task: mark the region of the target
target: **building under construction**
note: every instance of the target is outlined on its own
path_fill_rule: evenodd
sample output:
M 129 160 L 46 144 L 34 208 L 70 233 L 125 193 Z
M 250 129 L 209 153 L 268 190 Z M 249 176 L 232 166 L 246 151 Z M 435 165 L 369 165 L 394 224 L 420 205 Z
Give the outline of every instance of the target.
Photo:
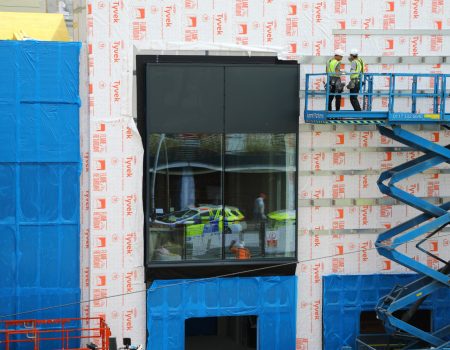
M 0 124 L 0 271 L 0 349 L 144 349 L 155 350 L 248 349 L 337 350 L 450 349 L 450 171 L 450 0 L 142 0 L 0 1 Z

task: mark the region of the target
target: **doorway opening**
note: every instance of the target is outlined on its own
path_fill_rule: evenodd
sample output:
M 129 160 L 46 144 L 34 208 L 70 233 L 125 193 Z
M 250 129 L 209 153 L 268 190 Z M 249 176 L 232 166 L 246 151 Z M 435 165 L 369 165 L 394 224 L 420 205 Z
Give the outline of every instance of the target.
M 378 319 L 375 311 L 362 311 L 360 317 L 360 334 L 381 334 L 385 333 L 384 326 L 382 321 Z M 410 324 L 424 331 L 429 332 L 431 331 L 432 321 L 432 315 L 431 310 L 418 310 L 409 321 Z M 393 314 L 396 318 L 401 318 L 406 311 L 404 310 L 400 310 Z
M 393 335 L 386 333 L 383 322 L 377 318 L 375 311 L 362 311 L 360 317 L 360 330 L 361 334 L 358 338 L 357 343 L 362 343 L 371 347 L 371 349 L 384 350 L 396 350 L 403 349 L 413 341 L 410 337 L 401 336 L 401 334 L 393 334 Z M 426 332 L 430 332 L 432 328 L 432 314 L 431 310 L 417 310 L 416 312 L 408 322 L 412 325 Z M 407 310 L 400 310 L 393 314 L 400 320 Z M 417 345 L 422 348 L 420 341 Z
M 185 321 L 185 350 L 207 350 L 211 349 L 218 350 L 229 350 L 227 349 L 242 350 L 257 349 L 257 316 L 234 316 L 232 317 L 218 317 L 190 318 Z

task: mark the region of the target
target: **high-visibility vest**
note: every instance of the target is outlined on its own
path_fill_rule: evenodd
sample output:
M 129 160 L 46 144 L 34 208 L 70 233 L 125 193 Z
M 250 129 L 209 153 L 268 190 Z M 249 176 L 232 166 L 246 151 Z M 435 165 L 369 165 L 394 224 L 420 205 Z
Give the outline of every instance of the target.
M 364 61 L 360 58 L 358 56 L 357 61 L 358 59 L 361 64 L 361 73 L 364 73 L 365 71 L 365 65 Z
M 239 247 L 232 247 L 231 250 L 235 255 L 236 259 L 248 259 L 251 257 L 249 249 L 244 247 L 243 248 Z
M 326 67 L 326 73 L 328 73 L 331 75 L 329 76 L 334 76 L 338 77 L 339 75 L 340 74 L 336 73 L 336 69 L 339 69 L 341 62 L 334 58 L 332 58 L 328 60 Z
M 350 78 L 353 79 L 358 79 L 363 71 L 363 61 L 358 58 L 353 61 L 356 63 L 356 71 L 352 74 L 351 74 Z

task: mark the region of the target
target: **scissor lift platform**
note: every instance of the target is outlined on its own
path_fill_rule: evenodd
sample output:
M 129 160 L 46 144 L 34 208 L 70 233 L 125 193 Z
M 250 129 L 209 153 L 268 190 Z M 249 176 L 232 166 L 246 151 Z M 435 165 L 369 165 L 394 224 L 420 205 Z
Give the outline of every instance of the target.
M 327 89 L 320 91 L 321 83 L 329 87 L 330 76 L 326 74 L 307 74 L 306 78 L 304 119 L 306 123 L 323 124 L 342 124 L 377 125 L 379 132 L 383 135 L 416 150 L 421 151 L 424 155 L 381 173 L 377 183 L 381 192 L 418 210 L 423 213 L 379 235 L 375 244 L 379 254 L 418 273 L 420 277 L 415 281 L 405 286 L 396 286 L 391 292 L 380 300 L 376 308 L 378 318 L 384 322 L 386 332 L 400 340 L 401 349 L 450 349 L 450 324 L 431 332 L 426 332 L 408 323 L 427 296 L 443 288 L 450 288 L 450 263 L 422 247 L 423 243 L 427 241 L 450 223 L 450 201 L 441 205 L 436 205 L 405 191 L 396 185 L 400 181 L 443 163 L 450 163 L 450 146 L 441 146 L 403 128 L 404 124 L 437 124 L 449 129 L 450 123 L 450 114 L 446 110 L 446 101 L 449 97 L 449 90 L 447 86 L 448 75 L 434 74 L 372 73 L 359 77 L 360 93 L 332 93 Z M 326 109 L 330 97 L 337 95 L 345 97 L 354 95 L 363 100 L 363 111 L 330 111 Z M 436 270 L 398 251 L 398 247 L 409 242 L 417 242 L 416 247 L 427 255 L 441 263 L 441 268 Z M 355 345 L 359 349 L 374 349 L 360 337 Z M 397 111 L 396 100 L 407 99 L 407 108 L 400 106 Z M 406 91 L 396 88 L 399 79 L 408 86 Z M 418 104 L 427 98 L 432 104 L 424 108 Z M 401 318 L 395 316 L 399 310 L 407 310 Z M 326 106 L 322 108 L 313 108 L 317 104 Z M 377 91 L 380 79 L 383 86 Z M 381 98 L 384 103 L 376 105 Z
M 311 86 L 328 86 L 329 75 L 325 74 L 306 74 L 306 80 L 305 97 L 304 101 L 305 105 L 304 118 L 306 123 L 323 124 L 384 124 L 388 125 L 397 124 L 450 124 L 450 111 L 446 111 L 446 100 L 449 96 L 447 85 L 450 75 L 438 74 L 377 73 L 376 73 L 368 73 L 363 75 L 359 81 L 360 87 L 360 93 L 354 94 L 348 92 L 338 93 L 331 93 L 325 90 L 312 89 Z M 348 110 L 334 111 L 329 111 L 325 108 L 314 108 L 311 100 L 319 98 L 325 101 L 327 107 L 330 97 L 338 95 L 348 97 L 356 95 L 363 100 L 364 110 L 357 112 Z M 418 102 L 425 99 L 432 100 L 432 111 L 419 112 Z M 411 99 L 409 110 L 398 111 L 396 101 L 406 98 Z M 399 80 L 406 80 L 411 82 L 410 87 L 406 92 L 397 88 Z M 389 103 L 383 108 L 378 108 L 374 103 L 377 99 L 385 99 Z M 421 87 L 423 79 L 429 81 L 425 89 Z

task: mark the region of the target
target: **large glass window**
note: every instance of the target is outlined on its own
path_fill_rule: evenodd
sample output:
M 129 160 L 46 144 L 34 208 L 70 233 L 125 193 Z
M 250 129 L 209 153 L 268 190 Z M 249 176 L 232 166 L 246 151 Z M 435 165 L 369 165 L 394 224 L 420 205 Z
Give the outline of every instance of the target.
M 221 214 L 222 194 L 222 157 L 222 149 L 223 137 L 219 134 L 153 134 L 148 137 L 149 164 L 148 203 L 150 208 L 149 227 L 149 261 L 199 260 L 204 259 L 220 259 L 222 255 L 222 239 L 223 223 Z
M 296 211 L 295 212 L 296 134 L 227 134 L 225 140 L 224 180 L 225 186 L 224 194 L 225 210 L 230 213 L 230 218 L 234 218 L 239 212 L 245 218 L 245 222 L 239 225 L 239 229 L 232 229 L 225 232 L 226 257 L 232 259 L 237 257 L 231 243 L 237 242 L 249 249 L 251 258 L 295 257 Z M 230 227 L 234 228 L 231 221 Z
M 136 58 L 137 74 L 139 126 L 146 143 L 145 195 L 146 215 L 146 254 L 147 264 L 159 266 L 147 270 L 148 275 L 177 277 L 179 272 L 189 275 L 195 270 L 200 274 L 209 274 L 214 270 L 191 263 L 200 261 L 205 265 L 226 262 L 224 271 L 235 270 L 229 262 L 262 262 L 296 258 L 296 169 L 299 105 L 299 67 L 297 62 L 279 61 L 274 57 L 164 56 L 140 56 Z M 182 269 L 164 269 L 163 265 L 181 263 Z
M 148 210 L 148 259 L 151 263 L 186 260 L 241 260 L 295 257 L 296 214 L 295 209 L 296 133 L 261 134 L 214 134 L 184 133 L 180 134 L 151 134 L 147 136 L 148 164 L 147 202 Z

